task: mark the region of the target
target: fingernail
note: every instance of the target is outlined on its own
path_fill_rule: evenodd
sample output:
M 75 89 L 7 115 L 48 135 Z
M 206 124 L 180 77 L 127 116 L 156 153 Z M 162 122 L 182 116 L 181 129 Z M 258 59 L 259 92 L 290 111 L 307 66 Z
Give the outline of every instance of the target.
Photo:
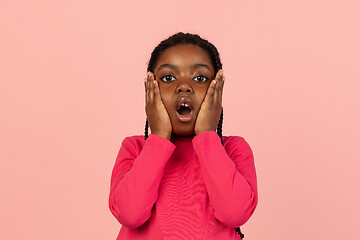
M 153 83 L 154 84 L 157 82 L 154 80 Z
M 214 80 L 213 82 L 214 86 L 216 84 L 216 80 Z
M 148 71 L 147 75 L 150 79 L 151 73 L 152 72 L 149 72 Z

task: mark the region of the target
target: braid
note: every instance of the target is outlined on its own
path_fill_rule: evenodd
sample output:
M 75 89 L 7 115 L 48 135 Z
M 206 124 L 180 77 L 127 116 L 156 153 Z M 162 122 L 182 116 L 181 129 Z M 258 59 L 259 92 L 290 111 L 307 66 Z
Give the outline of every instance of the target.
M 144 136 L 145 134 L 145 141 L 148 137 L 148 121 L 146 117 L 145 130 Z
M 214 68 L 215 72 L 215 77 L 218 70 L 222 69 L 222 65 L 219 54 L 216 47 L 205 39 L 201 38 L 198 34 L 194 34 L 179 32 L 175 34 L 164 40 L 156 47 L 151 54 L 150 59 L 148 63 L 147 71 L 153 72 L 155 68 L 158 59 L 162 52 L 169 48 L 173 46 L 184 44 L 192 44 L 200 47 L 205 50 L 208 54 L 210 58 Z M 221 114 L 217 128 L 217 133 L 221 140 L 223 146 L 222 132 L 223 114 L 223 108 Z M 145 129 L 145 141 L 148 137 L 148 121 L 146 118 Z M 234 229 L 240 236 L 242 240 L 244 238 L 244 234 L 241 233 L 240 226 Z
M 242 240 L 244 238 L 244 234 L 241 232 L 240 227 L 238 227 L 235 229 L 238 234 L 239 234 Z
M 222 69 L 222 64 L 220 59 L 219 54 L 215 46 L 208 42 L 207 42 L 206 46 L 208 50 L 208 52 L 212 60 L 214 68 L 215 68 L 215 77 L 218 70 Z
M 223 144 L 222 134 L 222 130 L 223 114 L 223 109 L 222 109 L 219 121 L 217 128 L 217 133 L 221 140 L 222 146 Z

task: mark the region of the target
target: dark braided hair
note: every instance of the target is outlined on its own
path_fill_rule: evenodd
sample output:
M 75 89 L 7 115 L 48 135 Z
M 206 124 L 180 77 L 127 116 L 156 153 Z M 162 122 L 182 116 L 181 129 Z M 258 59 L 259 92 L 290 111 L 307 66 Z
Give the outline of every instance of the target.
M 165 50 L 173 46 L 189 44 L 195 45 L 200 47 L 208 53 L 209 57 L 214 68 L 215 72 L 214 79 L 218 70 L 222 69 L 222 64 L 216 47 L 212 44 L 198 35 L 194 34 L 179 32 L 162 41 L 153 51 L 150 58 L 148 65 L 147 71 L 153 72 L 159 57 Z M 221 140 L 223 146 L 222 132 L 223 114 L 223 108 L 221 114 L 217 128 L 217 133 Z M 145 141 L 148 137 L 148 121 L 146 118 L 145 129 Z M 240 236 L 242 240 L 244 238 L 244 234 L 241 233 L 240 226 L 235 229 Z

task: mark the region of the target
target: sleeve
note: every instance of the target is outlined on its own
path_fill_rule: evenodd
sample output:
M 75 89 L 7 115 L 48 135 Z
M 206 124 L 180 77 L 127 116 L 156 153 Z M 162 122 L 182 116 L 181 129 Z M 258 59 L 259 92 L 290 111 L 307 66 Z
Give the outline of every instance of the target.
M 137 228 L 146 222 L 150 217 L 153 206 L 158 196 L 158 191 L 166 163 L 172 154 L 176 147 L 171 141 L 154 134 L 150 134 L 141 150 L 137 139 L 127 137 L 123 141 L 115 162 L 111 177 L 109 200 L 109 207 L 111 212 L 122 225 L 131 228 Z
M 209 131 L 198 135 L 193 138 L 193 146 L 200 163 L 202 173 L 209 196 L 210 201 L 214 209 L 214 216 L 225 225 L 234 228 L 241 226 L 249 219 L 254 212 L 258 202 L 257 181 L 253 154 L 250 147 L 243 137 L 233 136 L 226 145 L 227 151 L 221 143 L 221 140 L 215 131 Z

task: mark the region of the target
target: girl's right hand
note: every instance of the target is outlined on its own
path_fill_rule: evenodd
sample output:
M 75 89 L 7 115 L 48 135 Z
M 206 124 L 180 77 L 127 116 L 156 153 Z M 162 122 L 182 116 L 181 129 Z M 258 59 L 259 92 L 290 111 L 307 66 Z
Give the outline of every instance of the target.
M 145 95 L 146 106 L 145 108 L 148 122 L 152 133 L 160 136 L 170 140 L 171 135 L 172 131 L 172 125 L 167 111 L 162 101 L 159 88 L 158 83 L 154 78 L 154 74 L 149 71 L 147 77 L 144 81 L 145 89 L 146 97 Z

